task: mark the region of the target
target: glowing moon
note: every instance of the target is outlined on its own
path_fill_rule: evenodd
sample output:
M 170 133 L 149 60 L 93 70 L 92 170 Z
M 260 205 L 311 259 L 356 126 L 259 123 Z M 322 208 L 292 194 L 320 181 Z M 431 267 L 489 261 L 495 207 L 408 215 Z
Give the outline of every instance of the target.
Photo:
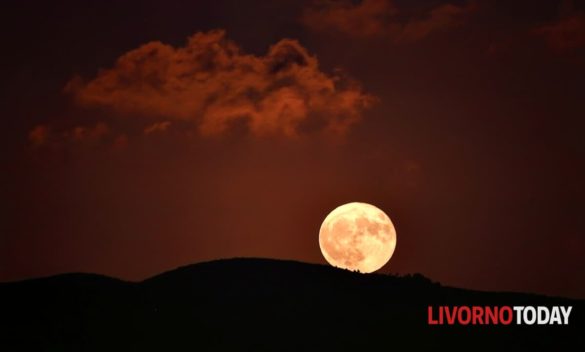
M 389 217 L 380 209 L 372 205 L 365 203 L 354 202 L 345 204 L 336 208 L 326 217 L 321 226 L 319 234 L 319 244 L 324 257 L 331 265 L 341 268 L 364 273 L 370 273 L 379 269 L 389 261 L 395 249 L 396 243 L 396 231 Z

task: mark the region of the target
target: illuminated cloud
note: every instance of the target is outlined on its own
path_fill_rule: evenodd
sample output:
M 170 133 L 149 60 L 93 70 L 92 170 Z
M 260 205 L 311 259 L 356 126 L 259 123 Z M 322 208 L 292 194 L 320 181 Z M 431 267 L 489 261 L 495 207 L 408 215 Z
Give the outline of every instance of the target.
M 579 13 L 568 17 L 565 17 L 553 23 L 538 27 L 535 31 L 536 35 L 541 35 L 545 40 L 549 47 L 558 51 L 565 51 L 585 46 L 585 14 Z
M 150 42 L 119 57 L 114 67 L 103 70 L 93 79 L 85 81 L 78 77 L 71 80 L 66 87 L 80 105 L 106 107 L 126 114 L 192 122 L 202 135 L 218 135 L 243 122 L 249 132 L 255 135 L 279 135 L 294 137 L 306 130 L 307 126 L 337 133 L 343 133 L 353 124 L 360 120 L 363 110 L 372 104 L 373 97 L 367 94 L 354 82 L 342 77 L 326 74 L 320 70 L 317 59 L 295 40 L 284 39 L 271 46 L 264 57 L 246 54 L 220 30 L 203 33 L 197 33 L 190 37 L 185 46 L 176 48 L 159 42 Z M 144 133 L 165 130 L 169 125 L 158 125 L 145 128 Z
M 164 132 L 168 129 L 172 122 L 168 121 L 163 121 L 161 122 L 156 122 L 144 128 L 144 133 L 145 135 L 149 135 L 155 133 L 159 133 Z
M 71 131 L 65 132 L 64 136 L 67 137 L 73 141 L 82 142 L 95 142 L 100 140 L 104 138 L 109 132 L 109 128 L 104 122 L 98 122 L 94 127 L 78 126 L 74 127 Z
M 410 15 L 405 18 L 390 0 L 364 0 L 356 4 L 350 1 L 329 1 L 318 1 L 311 7 L 305 10 L 301 20 L 305 26 L 314 31 L 321 32 L 335 32 L 354 37 L 387 37 L 394 43 L 414 42 L 425 38 L 434 32 L 442 31 L 462 24 L 466 17 L 477 8 L 475 2 L 470 2 L 464 6 L 459 6 L 451 4 L 441 4 L 419 15 Z

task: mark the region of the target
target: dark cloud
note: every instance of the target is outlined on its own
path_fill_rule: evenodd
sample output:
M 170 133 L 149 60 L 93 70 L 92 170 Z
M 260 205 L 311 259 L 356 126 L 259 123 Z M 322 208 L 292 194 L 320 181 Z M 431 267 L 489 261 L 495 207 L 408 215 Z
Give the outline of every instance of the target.
M 48 138 L 50 132 L 48 126 L 44 125 L 38 125 L 31 129 L 28 135 L 28 139 L 31 145 L 35 147 L 41 146 L 45 144 L 47 142 Z
M 538 27 L 535 29 L 535 33 L 542 36 L 550 48 L 559 51 L 564 51 L 574 49 L 585 46 L 585 13 L 577 13 L 561 19 L 555 22 Z
M 37 125 L 31 129 L 28 135 L 28 141 L 32 147 L 46 147 L 56 149 L 69 145 L 79 144 L 84 145 L 94 145 L 111 142 L 112 132 L 109 126 L 103 122 L 99 122 L 94 125 L 80 125 L 70 128 L 55 128 L 46 124 Z
M 391 24 L 389 34 L 395 42 L 411 42 L 423 39 L 434 32 L 445 30 L 455 27 L 462 24 L 467 15 L 474 11 L 476 7 L 474 2 L 464 6 L 458 6 L 451 4 L 443 4 L 432 9 L 422 17 L 417 19 L 411 19 L 402 25 L 396 24 Z
M 176 48 L 159 42 L 150 42 L 119 57 L 113 68 L 102 70 L 95 78 L 85 81 L 76 77 L 67 84 L 66 88 L 82 106 L 101 106 L 121 112 L 149 117 L 156 116 L 171 120 L 181 120 L 193 123 L 202 135 L 218 135 L 243 121 L 252 135 L 280 135 L 290 137 L 297 136 L 305 125 L 312 125 L 331 132 L 342 133 L 361 118 L 363 111 L 373 102 L 373 97 L 363 92 L 356 82 L 321 71 L 316 57 L 312 55 L 296 40 L 284 39 L 270 47 L 266 55 L 256 56 L 244 53 L 221 29 L 204 33 L 197 33 L 190 37 L 185 46 Z M 159 125 L 153 129 L 146 127 L 145 131 L 165 130 L 168 125 Z
M 396 10 L 389 0 L 364 0 L 356 5 L 349 1 L 323 1 L 317 2 L 311 7 L 305 10 L 301 21 L 310 29 L 323 32 L 330 31 L 336 31 L 351 36 L 358 37 L 381 36 L 385 34 L 387 30 L 387 21 L 391 15 L 395 14 Z
M 395 43 L 401 43 L 418 41 L 428 36 L 434 32 L 442 31 L 462 24 L 467 16 L 476 9 L 476 2 L 470 2 L 463 6 L 459 6 L 452 4 L 442 4 L 417 15 L 410 15 L 405 19 L 400 17 L 401 13 L 390 0 L 364 0 L 357 4 L 347 1 L 321 1 L 306 9 L 302 17 L 302 21 L 309 29 L 320 32 L 335 32 L 354 37 L 387 37 Z

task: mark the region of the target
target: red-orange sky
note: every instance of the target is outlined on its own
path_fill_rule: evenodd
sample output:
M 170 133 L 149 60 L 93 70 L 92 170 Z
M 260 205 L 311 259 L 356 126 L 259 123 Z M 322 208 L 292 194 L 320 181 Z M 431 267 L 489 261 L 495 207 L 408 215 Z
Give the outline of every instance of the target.
M 398 233 L 397 251 L 383 273 L 421 273 L 445 284 L 486 290 L 517 290 L 585 298 L 585 159 L 585 1 L 413 1 L 397 0 L 331 1 L 127 1 L 123 2 L 71 1 L 8 1 L 1 12 L 2 72 L 2 170 L 0 238 L 0 282 L 74 271 L 95 272 L 135 281 L 184 264 L 234 256 L 255 256 L 325 263 L 318 246 L 318 228 L 329 211 L 344 202 L 357 201 L 372 203 L 390 214 Z

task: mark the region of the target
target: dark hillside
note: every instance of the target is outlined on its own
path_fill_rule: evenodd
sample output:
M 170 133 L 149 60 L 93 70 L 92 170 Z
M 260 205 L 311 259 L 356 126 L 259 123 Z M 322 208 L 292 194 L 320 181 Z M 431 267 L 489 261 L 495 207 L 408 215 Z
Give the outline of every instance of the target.
M 21 282 L 0 284 L 0 350 L 117 351 L 133 351 L 270 350 L 274 351 L 327 350 L 363 350 L 374 347 L 387 351 L 399 346 L 417 349 L 444 348 L 487 349 L 494 347 L 550 346 L 557 349 L 573 344 L 584 346 L 584 301 L 517 293 L 481 292 L 440 286 L 419 275 L 400 277 L 373 274 L 363 275 L 320 265 L 264 259 L 232 259 L 197 264 L 180 268 L 154 277 L 139 283 L 130 283 L 95 275 L 70 274 Z M 573 305 L 570 326 L 428 326 L 426 309 L 430 305 L 544 305 Z

